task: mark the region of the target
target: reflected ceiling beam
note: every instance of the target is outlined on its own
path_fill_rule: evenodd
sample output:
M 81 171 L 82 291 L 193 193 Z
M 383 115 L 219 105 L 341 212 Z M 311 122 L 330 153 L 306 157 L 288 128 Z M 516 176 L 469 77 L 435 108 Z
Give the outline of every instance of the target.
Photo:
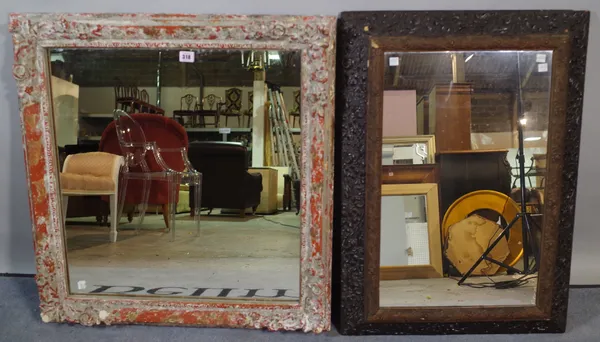
M 451 56 L 452 61 L 452 65 L 453 83 L 464 83 L 465 81 L 465 58 L 463 53 L 452 53 Z
M 197 85 L 199 88 L 199 100 L 202 101 L 204 97 L 204 90 L 205 82 L 204 73 L 201 72 L 196 65 L 197 64 L 191 64 L 191 67 L 195 74 L 196 74 L 198 82 Z M 202 102 L 199 103 L 202 107 Z M 189 86 L 187 83 L 186 81 L 186 85 Z
M 162 57 L 162 51 L 158 51 L 158 57 L 156 73 L 156 91 L 157 93 L 156 106 L 159 107 L 161 106 L 161 90 L 162 86 L 161 79 Z
M 521 84 L 521 89 L 525 88 L 525 87 L 529 80 L 533 72 L 536 65 L 536 63 L 532 63 L 526 74 L 525 78 L 524 78 L 522 83 Z
M 267 122 L 268 117 L 266 112 L 267 106 L 267 97 L 266 74 L 264 69 L 253 70 L 253 114 L 251 122 L 252 122 L 252 167 L 262 167 L 269 164 L 265 164 L 265 140 L 265 136 L 268 132 L 264 127 L 268 127 Z
M 398 64 L 395 69 L 393 81 L 393 85 L 394 87 L 398 86 L 400 73 L 400 68 L 402 60 L 402 58 L 400 57 L 398 57 Z
M 180 63 L 179 65 L 180 73 L 181 87 L 186 87 L 187 85 L 187 80 L 188 82 L 187 75 L 188 74 L 187 67 L 188 63 Z
M 473 90 L 475 94 L 511 94 L 515 92 L 514 87 L 509 87 L 487 88 L 480 88 L 474 87 Z M 409 86 L 399 86 L 397 87 L 384 87 L 383 91 L 384 90 L 415 90 L 415 87 Z M 420 89 L 416 89 L 417 97 L 424 96 L 429 94 L 428 88 L 424 88 Z M 528 95 L 530 92 L 528 90 Z
M 421 74 L 406 74 L 406 73 L 402 75 L 402 79 L 417 80 L 443 79 L 450 80 L 454 76 L 450 73 Z M 510 79 L 514 81 L 515 77 L 515 73 L 485 73 L 474 73 L 469 73 L 469 78 L 480 78 L 484 79 L 489 78 L 495 78 Z M 388 78 L 391 73 L 387 72 L 386 75 Z

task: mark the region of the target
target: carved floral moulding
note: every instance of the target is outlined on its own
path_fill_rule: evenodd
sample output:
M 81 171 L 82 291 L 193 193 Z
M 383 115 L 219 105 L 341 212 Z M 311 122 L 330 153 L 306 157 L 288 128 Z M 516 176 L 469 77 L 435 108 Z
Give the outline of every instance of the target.
M 44 322 L 74 322 L 86 325 L 139 323 L 254 328 L 266 328 L 270 330 L 298 330 L 319 332 L 330 330 L 331 239 L 333 204 L 333 136 L 336 18 L 323 16 L 249 16 L 227 15 L 145 14 L 36 14 L 11 14 L 9 27 L 13 37 L 14 49 L 13 73 L 18 89 L 24 148 L 37 269 L 36 279 L 40 297 L 41 316 Z M 301 252 L 300 303 L 238 302 L 205 302 L 193 300 L 151 299 L 71 295 L 68 288 L 65 243 L 62 233 L 58 188 L 55 147 L 53 142 L 48 79 L 47 48 L 70 48 L 221 49 L 273 49 L 302 51 L 302 119 Z
M 336 225 L 334 263 L 334 320 L 341 334 L 371 335 L 493 333 L 549 333 L 564 332 L 567 314 L 569 273 L 576 192 L 581 122 L 589 21 L 590 13 L 583 11 L 372 11 L 368 12 L 345 12 L 341 14 L 338 27 L 338 109 L 342 117 L 338 119 L 336 139 L 338 144 L 336 171 Z M 381 104 L 383 83 L 374 70 L 382 64 L 384 51 L 469 51 L 474 50 L 552 50 L 551 100 L 549 110 L 548 168 L 545 195 L 544 219 L 535 306 L 431 307 L 380 307 L 379 286 L 378 258 L 380 241 L 378 236 L 380 208 L 380 199 L 381 159 L 377 153 L 381 151 Z

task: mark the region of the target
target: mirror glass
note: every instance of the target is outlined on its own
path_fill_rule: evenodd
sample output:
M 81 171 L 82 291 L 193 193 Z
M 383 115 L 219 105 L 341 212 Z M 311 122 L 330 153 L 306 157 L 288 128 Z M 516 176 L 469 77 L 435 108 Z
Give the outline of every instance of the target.
M 300 51 L 288 51 L 96 49 L 54 49 L 48 52 L 51 75 L 55 142 L 60 158 L 60 183 L 70 290 L 73 294 L 121 296 L 178 296 L 224 300 L 297 301 L 299 297 L 300 239 L 300 172 L 298 166 L 301 150 Z
M 383 165 L 393 165 L 394 174 L 420 171 L 405 164 L 427 164 L 424 146 L 433 150 L 437 184 L 439 213 L 426 210 L 424 219 L 421 196 L 382 196 L 380 268 L 380 306 L 461 306 L 534 305 L 540 240 L 543 224 L 544 194 L 552 64 L 552 51 L 441 51 L 437 52 L 385 52 L 385 62 L 383 104 Z M 431 240 L 421 239 L 410 229 L 426 222 L 434 225 L 440 240 L 443 270 L 439 278 L 418 272 L 397 272 L 393 278 L 389 274 L 389 267 L 418 267 L 432 261 L 420 257 L 419 251 L 427 251 L 427 247 L 414 248 L 421 243 L 431 244 Z M 415 139 L 424 136 L 432 136 L 432 146 Z M 415 209 L 407 209 L 407 203 L 420 203 Z M 389 143 L 405 139 L 413 143 Z M 439 215 L 433 223 L 432 214 Z
M 396 196 L 383 196 L 381 207 L 381 243 L 380 258 L 382 267 L 387 267 L 417 265 L 429 265 L 430 261 L 428 235 L 426 199 L 424 195 L 398 195 Z

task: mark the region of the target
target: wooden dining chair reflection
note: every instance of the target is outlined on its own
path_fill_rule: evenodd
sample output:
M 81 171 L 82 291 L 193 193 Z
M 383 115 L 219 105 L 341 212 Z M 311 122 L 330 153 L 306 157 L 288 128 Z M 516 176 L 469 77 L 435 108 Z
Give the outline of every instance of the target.
M 253 117 L 253 91 L 249 91 L 248 94 L 248 109 L 244 111 L 244 117 L 247 117 L 247 127 L 250 128 L 251 128 L 250 124 Z
M 241 127 L 241 121 L 242 93 L 241 89 L 237 88 L 231 88 L 226 90 L 225 97 L 225 102 L 221 109 L 220 115 L 223 115 L 225 118 L 225 126 L 228 127 L 228 117 L 237 117 L 238 127 Z
M 201 126 L 206 127 L 206 125 L 214 125 L 214 127 L 218 127 L 220 118 L 221 111 L 224 104 L 223 99 L 213 94 L 209 94 L 203 98 L 200 108 L 198 109 L 200 118 L 200 122 Z M 207 117 L 213 117 L 214 119 L 213 123 L 207 123 L 205 119 Z

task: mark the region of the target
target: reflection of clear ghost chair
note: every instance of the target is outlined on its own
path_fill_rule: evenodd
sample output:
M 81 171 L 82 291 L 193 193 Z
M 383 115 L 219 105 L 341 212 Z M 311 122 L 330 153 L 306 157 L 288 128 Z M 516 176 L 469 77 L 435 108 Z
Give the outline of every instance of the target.
M 163 213 L 167 227 L 172 233 L 171 240 L 175 239 L 175 217 L 180 185 L 185 184 L 190 185 L 190 189 L 194 189 L 193 197 L 198 200 L 193 208 L 197 232 L 200 228 L 200 199 L 202 175 L 194 169 L 187 157 L 187 136 L 183 127 L 170 118 L 147 114 L 137 114 L 129 115 L 121 110 L 115 110 L 113 123 L 106 128 L 103 140 L 109 132 L 114 125 L 121 152 L 125 159 L 125 163 L 121 176 L 121 182 L 119 196 L 119 218 L 123 210 L 123 206 L 130 196 L 136 197 L 135 203 L 139 203 L 139 226 L 143 222 L 152 189 L 154 191 L 153 202 L 165 202 L 165 195 L 160 193 L 166 191 L 166 203 L 163 203 Z M 146 141 L 147 132 L 156 141 Z M 108 147 L 101 143 L 101 150 Z M 128 185 L 132 185 L 128 190 Z
M 60 177 L 61 193 L 63 197 L 62 209 L 64 221 L 66 217 L 69 196 L 109 195 L 110 204 L 110 219 L 111 227 L 110 238 L 112 242 L 116 242 L 117 238 L 118 215 L 117 214 L 117 201 L 119 172 L 124 163 L 123 157 L 114 154 L 102 152 L 90 152 L 84 153 L 73 154 L 66 157 Z

